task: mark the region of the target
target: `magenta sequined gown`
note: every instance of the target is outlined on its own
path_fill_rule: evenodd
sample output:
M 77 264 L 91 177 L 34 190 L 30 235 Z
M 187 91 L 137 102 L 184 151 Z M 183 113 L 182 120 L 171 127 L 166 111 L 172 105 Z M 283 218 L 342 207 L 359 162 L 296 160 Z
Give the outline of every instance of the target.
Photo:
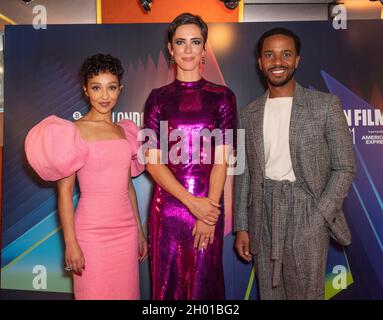
M 168 299 L 173 300 L 180 300 L 224 299 L 225 295 L 222 256 L 224 224 L 224 209 L 216 225 L 214 243 L 201 252 L 193 248 L 193 240 L 192 232 L 195 222 L 195 218 L 185 206 L 156 184 L 151 203 L 148 224 L 149 253 L 152 279 L 152 297 L 156 300 Z M 234 129 L 236 121 L 236 104 L 234 94 L 226 87 L 217 85 L 202 79 L 196 82 L 183 82 L 176 80 L 172 83 L 161 88 L 153 90 L 147 100 L 145 108 L 145 127 L 154 130 L 159 141 L 160 121 L 168 121 L 168 130 L 179 129 L 190 138 L 191 130 L 214 129 Z M 168 167 L 180 183 L 193 195 L 204 197 L 208 195 L 209 179 L 213 164 L 191 164 L 192 154 L 192 143 L 190 143 L 188 164 L 173 164 L 169 162 Z M 201 159 L 206 158 L 207 150 L 197 151 Z M 168 151 L 178 142 L 169 142 Z M 228 140 L 224 134 L 223 141 Z

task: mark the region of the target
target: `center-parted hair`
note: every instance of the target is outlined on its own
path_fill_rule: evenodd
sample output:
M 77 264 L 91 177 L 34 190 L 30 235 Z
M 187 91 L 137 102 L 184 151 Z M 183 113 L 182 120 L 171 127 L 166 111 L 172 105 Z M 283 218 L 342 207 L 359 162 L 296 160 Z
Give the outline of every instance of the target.
M 109 72 L 117 77 L 120 84 L 124 71 L 121 62 L 118 58 L 116 58 L 109 54 L 103 54 L 99 53 L 94 55 L 87 58 L 84 62 L 81 69 L 81 75 L 83 80 L 83 84 L 86 86 L 89 79 L 102 73 Z
M 191 14 L 192 13 L 183 13 L 179 15 L 169 24 L 168 31 L 168 43 L 172 43 L 173 38 L 177 28 L 180 26 L 188 24 L 192 24 L 197 25 L 200 29 L 202 34 L 204 47 L 206 43 L 208 35 L 208 27 L 206 23 L 204 22 L 200 16 Z
M 280 27 L 278 28 L 274 28 L 269 30 L 262 34 L 258 41 L 257 46 L 257 52 L 259 57 L 261 56 L 263 47 L 264 41 L 268 38 L 275 35 L 283 35 L 291 38 L 294 40 L 296 52 L 299 57 L 300 53 L 301 47 L 301 43 L 300 39 L 295 33 L 290 30 L 285 28 Z

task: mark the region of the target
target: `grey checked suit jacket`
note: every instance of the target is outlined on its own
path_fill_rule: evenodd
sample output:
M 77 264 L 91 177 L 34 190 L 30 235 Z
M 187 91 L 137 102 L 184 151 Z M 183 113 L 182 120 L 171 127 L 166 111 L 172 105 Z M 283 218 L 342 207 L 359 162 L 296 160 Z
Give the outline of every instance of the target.
M 343 201 L 346 196 L 354 178 L 356 170 L 351 136 L 338 98 L 334 95 L 306 89 L 296 84 L 291 116 L 289 138 L 290 149 L 293 167 L 297 180 L 302 186 L 314 199 L 316 206 L 315 214 L 320 214 L 324 217 L 330 236 L 343 245 L 348 245 L 351 241 L 351 236 L 342 209 Z M 265 161 L 263 137 L 263 128 L 264 108 L 268 92 L 239 111 L 238 128 L 245 129 L 246 166 L 243 174 L 235 177 L 234 231 L 245 230 L 249 232 L 250 242 L 250 249 L 253 255 L 257 253 L 259 246 L 263 216 Z

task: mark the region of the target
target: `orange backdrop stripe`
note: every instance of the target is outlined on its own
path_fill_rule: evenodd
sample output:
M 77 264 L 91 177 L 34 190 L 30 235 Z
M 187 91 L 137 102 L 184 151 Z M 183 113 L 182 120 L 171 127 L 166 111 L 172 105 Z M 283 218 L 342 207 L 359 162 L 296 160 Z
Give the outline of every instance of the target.
M 239 16 L 239 6 L 234 10 L 227 9 L 224 5 L 222 1 L 216 0 L 153 0 L 152 9 L 149 13 L 145 13 L 139 4 L 139 0 L 102 0 L 102 23 L 166 23 L 172 21 L 179 13 L 188 12 L 199 15 L 207 22 L 238 22 Z

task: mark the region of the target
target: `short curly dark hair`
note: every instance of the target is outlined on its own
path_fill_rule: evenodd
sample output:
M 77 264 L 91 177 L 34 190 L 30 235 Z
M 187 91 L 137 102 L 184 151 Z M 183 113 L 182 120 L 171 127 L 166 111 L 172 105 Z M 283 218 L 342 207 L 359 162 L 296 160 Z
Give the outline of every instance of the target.
M 84 62 L 81 69 L 81 75 L 83 80 L 83 84 L 86 86 L 89 79 L 100 74 L 100 73 L 109 72 L 117 77 L 120 84 L 124 71 L 121 62 L 118 58 L 116 58 L 109 54 L 103 54 L 99 53 L 94 55 L 87 58 Z

